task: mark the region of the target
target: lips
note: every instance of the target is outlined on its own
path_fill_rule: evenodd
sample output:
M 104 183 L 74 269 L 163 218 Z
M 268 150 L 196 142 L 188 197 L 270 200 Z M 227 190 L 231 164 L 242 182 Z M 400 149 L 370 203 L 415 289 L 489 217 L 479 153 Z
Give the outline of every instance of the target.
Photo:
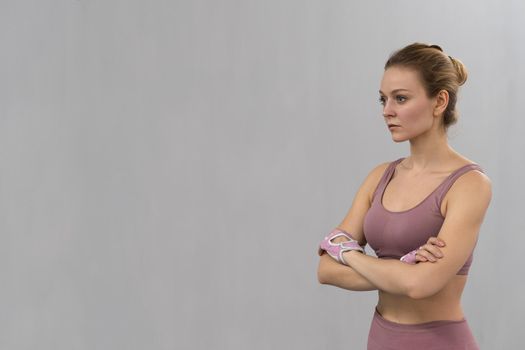
M 396 126 L 400 126 L 398 125 L 392 124 L 388 124 L 388 127 Z

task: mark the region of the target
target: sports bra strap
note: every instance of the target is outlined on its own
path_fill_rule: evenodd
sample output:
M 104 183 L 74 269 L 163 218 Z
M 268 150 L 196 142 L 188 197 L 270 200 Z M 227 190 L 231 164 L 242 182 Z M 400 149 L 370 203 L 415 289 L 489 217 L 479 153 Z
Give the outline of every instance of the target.
M 447 177 L 438 187 L 433 195 L 436 197 L 438 205 L 440 206 L 443 199 L 450 188 L 459 177 L 465 173 L 471 170 L 478 170 L 483 173 L 485 173 L 480 166 L 475 163 L 471 163 L 473 164 L 468 164 L 456 170 Z M 375 201 L 377 195 L 384 192 L 386 186 L 394 171 L 397 164 L 406 158 L 402 157 L 390 163 L 387 168 L 384 172 L 373 194 L 372 201 Z
M 396 165 L 404 159 L 405 158 L 400 158 L 390 163 L 384 172 L 377 186 L 372 198 L 372 201 L 375 201 L 376 197 L 379 193 L 383 193 L 388 181 L 391 177 L 392 174 L 395 170 Z
M 458 178 L 467 172 L 471 170 L 478 170 L 483 173 L 485 172 L 482 169 L 478 164 L 472 163 L 473 164 L 468 164 L 458 169 L 449 175 L 449 177 L 440 185 L 435 194 L 437 198 L 438 203 L 440 206 L 443 199 L 451 187 Z

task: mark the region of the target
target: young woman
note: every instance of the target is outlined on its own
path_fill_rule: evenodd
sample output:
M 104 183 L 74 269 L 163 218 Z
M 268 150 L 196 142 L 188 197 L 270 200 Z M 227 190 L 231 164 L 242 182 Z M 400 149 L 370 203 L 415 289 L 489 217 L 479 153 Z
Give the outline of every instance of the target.
M 319 282 L 355 291 L 377 290 L 379 299 L 373 317 L 368 337 L 368 350 L 421 348 L 429 349 L 478 349 L 460 303 L 481 225 L 492 196 L 491 182 L 479 166 L 454 150 L 447 142 L 447 128 L 457 121 L 456 102 L 459 86 L 465 82 L 467 77 L 466 69 L 460 61 L 443 53 L 439 46 L 414 43 L 393 53 L 386 63 L 379 93 L 385 122 L 395 142 L 410 141 L 410 155 L 375 167 L 368 175 L 357 192 L 350 209 L 343 221 L 323 239 L 319 247 L 320 261 L 318 272 Z M 364 254 L 363 246 L 368 243 L 378 258 Z

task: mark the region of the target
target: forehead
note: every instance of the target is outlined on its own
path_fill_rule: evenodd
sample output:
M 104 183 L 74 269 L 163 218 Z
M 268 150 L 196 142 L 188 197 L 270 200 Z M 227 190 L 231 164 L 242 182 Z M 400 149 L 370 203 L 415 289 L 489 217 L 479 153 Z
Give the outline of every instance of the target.
M 408 90 L 412 92 L 419 92 L 424 90 L 419 77 L 419 73 L 413 69 L 402 67 L 398 67 L 394 66 L 389 68 L 384 72 L 381 84 L 380 91 L 385 94 L 389 94 L 392 90 L 404 89 Z

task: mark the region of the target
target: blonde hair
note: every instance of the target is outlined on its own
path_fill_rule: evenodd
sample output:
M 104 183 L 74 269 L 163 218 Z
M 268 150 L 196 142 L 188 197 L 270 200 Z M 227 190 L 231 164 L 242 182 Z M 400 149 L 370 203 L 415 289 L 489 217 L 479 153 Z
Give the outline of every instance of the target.
M 435 97 L 442 90 L 446 90 L 449 95 L 449 102 L 444 112 L 442 124 L 445 130 L 450 126 L 456 123 L 458 119 L 458 113 L 456 109 L 456 105 L 459 86 L 463 85 L 467 79 L 467 70 L 463 63 L 458 59 L 446 55 L 440 46 L 436 45 L 429 45 L 416 42 L 394 52 L 390 56 L 385 65 L 384 69 L 394 66 L 399 66 L 412 69 L 418 72 L 428 97 Z

